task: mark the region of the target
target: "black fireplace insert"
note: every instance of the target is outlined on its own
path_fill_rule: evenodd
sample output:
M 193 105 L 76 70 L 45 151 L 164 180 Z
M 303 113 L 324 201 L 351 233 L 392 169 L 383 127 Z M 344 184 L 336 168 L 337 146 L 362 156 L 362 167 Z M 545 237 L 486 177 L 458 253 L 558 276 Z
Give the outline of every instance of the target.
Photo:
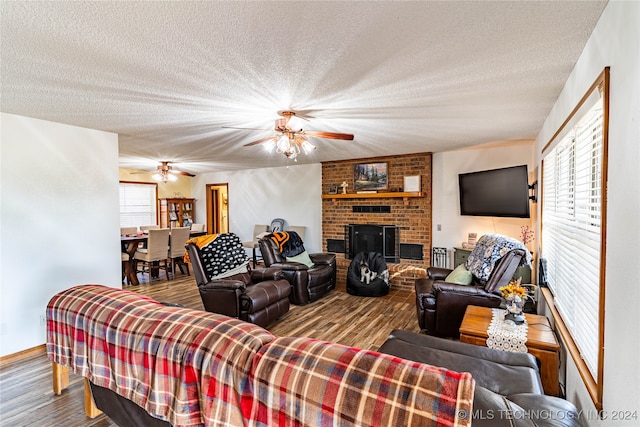
M 344 228 L 347 239 L 348 259 L 353 259 L 355 255 L 361 252 L 377 252 L 382 254 L 386 262 L 396 263 L 399 262 L 399 257 L 400 227 L 393 225 L 363 224 L 350 224 Z

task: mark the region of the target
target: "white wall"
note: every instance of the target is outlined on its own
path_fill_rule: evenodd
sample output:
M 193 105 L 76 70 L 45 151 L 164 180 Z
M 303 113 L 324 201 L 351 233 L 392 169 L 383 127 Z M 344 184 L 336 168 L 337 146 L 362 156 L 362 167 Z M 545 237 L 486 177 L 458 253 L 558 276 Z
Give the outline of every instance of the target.
M 45 340 L 45 327 L 40 321 L 49 300 L 55 293 L 78 284 L 96 283 L 120 287 L 120 277 L 118 163 L 118 135 L 8 114 L 0 113 L 0 180 L 1 184 L 0 213 L 0 357 L 43 344 Z
M 454 247 L 458 247 L 468 239 L 468 233 L 475 232 L 479 236 L 489 233 L 497 233 L 520 239 L 522 225 L 529 225 L 532 229 L 535 218 L 535 204 L 531 204 L 532 219 L 461 216 L 459 205 L 458 174 L 527 164 L 530 176 L 530 185 L 535 179 L 535 167 L 533 153 L 533 140 L 529 143 L 521 143 L 497 147 L 469 149 L 438 153 L 434 153 L 432 168 L 432 183 L 433 247 L 445 247 L 450 250 Z M 441 230 L 437 230 L 440 224 Z
M 638 276 L 640 227 L 640 2 L 610 1 L 607 6 L 549 116 L 546 120 L 536 142 L 537 164 L 541 163 L 541 150 L 605 67 L 611 66 L 608 188 L 605 323 L 604 386 L 603 407 L 607 419 L 599 420 L 591 415 L 584 420 L 587 426 L 639 426 L 640 420 L 628 418 L 621 420 L 613 420 L 614 411 L 635 411 L 640 417 L 640 317 L 637 310 L 640 305 L 640 289 Z M 574 364 L 569 360 L 566 380 L 567 398 L 588 414 L 593 415 L 595 409 Z
M 321 164 L 316 164 L 201 174 L 192 179 L 191 193 L 196 199 L 196 222 L 206 223 L 206 185 L 228 183 L 229 195 L 229 231 L 238 235 L 242 241 L 252 241 L 254 224 L 270 224 L 274 218 L 283 218 L 291 225 L 307 227 L 304 244 L 309 253 L 322 251 L 321 230 L 322 224 L 321 173 Z

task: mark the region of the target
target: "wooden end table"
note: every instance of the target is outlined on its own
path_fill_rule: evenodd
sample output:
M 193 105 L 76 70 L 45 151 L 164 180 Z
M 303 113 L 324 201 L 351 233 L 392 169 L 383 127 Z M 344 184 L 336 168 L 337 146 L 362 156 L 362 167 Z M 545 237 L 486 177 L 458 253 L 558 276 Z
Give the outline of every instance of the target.
M 559 383 L 559 353 L 560 347 L 548 319 L 544 316 L 524 313 L 528 327 L 527 340 L 525 344 L 529 353 L 536 357 L 540 363 L 540 375 L 545 394 L 556 396 L 560 396 Z M 481 346 L 486 346 L 487 332 L 492 319 L 492 309 L 486 307 L 468 306 L 465 313 L 460 329 L 460 341 Z

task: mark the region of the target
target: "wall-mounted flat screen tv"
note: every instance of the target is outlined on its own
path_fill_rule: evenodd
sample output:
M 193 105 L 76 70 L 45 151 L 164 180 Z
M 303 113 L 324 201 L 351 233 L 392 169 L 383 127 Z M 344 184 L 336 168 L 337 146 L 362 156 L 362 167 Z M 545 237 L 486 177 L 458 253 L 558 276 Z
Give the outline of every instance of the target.
M 461 215 L 530 218 L 528 174 L 526 165 L 459 174 L 460 206 Z

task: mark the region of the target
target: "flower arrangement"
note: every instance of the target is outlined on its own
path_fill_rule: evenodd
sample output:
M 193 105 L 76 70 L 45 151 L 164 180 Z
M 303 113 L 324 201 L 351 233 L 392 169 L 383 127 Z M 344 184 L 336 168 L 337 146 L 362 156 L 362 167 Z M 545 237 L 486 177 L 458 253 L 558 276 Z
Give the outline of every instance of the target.
M 505 320 L 510 320 L 517 324 L 521 324 L 525 322 L 525 319 L 522 313 L 523 311 L 525 301 L 528 296 L 527 291 L 521 284 L 521 277 L 514 281 L 510 281 L 508 285 L 499 288 L 502 296 L 506 302 L 506 311 Z
M 498 288 L 501 292 L 502 297 L 508 300 L 513 300 L 517 297 L 523 300 L 527 299 L 527 290 L 523 287 L 521 285 L 522 278 L 521 277 L 514 281 L 510 281 L 508 285 Z

